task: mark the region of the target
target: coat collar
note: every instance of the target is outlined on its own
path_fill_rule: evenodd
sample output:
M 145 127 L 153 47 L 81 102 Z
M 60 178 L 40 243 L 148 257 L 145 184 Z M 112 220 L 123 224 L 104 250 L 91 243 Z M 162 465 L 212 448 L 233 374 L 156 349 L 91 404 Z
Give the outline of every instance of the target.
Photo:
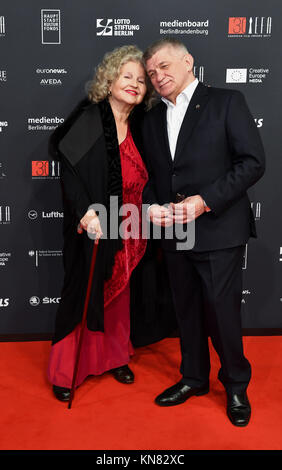
M 191 136 L 194 128 L 195 128 L 204 109 L 209 97 L 208 88 L 200 82 L 199 83 L 193 94 L 192 98 L 189 104 L 181 126 L 178 138 L 175 152 L 174 161 L 176 162 L 180 156 L 185 144 L 187 143 Z
M 186 103 L 188 100 L 188 104 L 190 102 L 193 94 L 199 82 L 197 78 L 196 78 L 177 96 L 176 101 L 178 104 L 179 100 L 186 100 Z M 160 99 L 169 107 L 174 107 L 174 104 L 169 100 L 163 97 Z
M 111 196 L 117 196 L 119 206 L 122 206 L 122 176 L 120 156 L 117 132 L 114 116 L 110 104 L 106 98 L 97 104 L 90 104 L 85 107 L 78 107 L 65 122 L 67 130 L 64 134 L 59 144 L 59 149 L 73 167 L 90 151 L 99 137 L 103 135 L 104 139 L 104 150 L 106 163 L 107 195 L 107 207 L 110 207 L 111 200 Z
M 160 119 L 158 118 L 155 122 L 157 127 L 158 133 L 159 135 L 160 133 L 161 140 L 160 142 L 162 147 L 162 151 L 168 160 L 168 162 L 172 167 L 172 155 L 171 157 L 169 142 L 167 128 L 167 121 L 166 117 L 167 111 L 167 107 L 166 105 L 162 100 L 159 105 L 160 107 Z
M 83 108 L 75 121 L 59 143 L 59 149 L 65 156 L 68 159 L 72 166 L 75 166 L 79 161 L 88 151 L 102 134 L 103 130 L 102 122 L 98 107 L 96 104 L 92 103 Z

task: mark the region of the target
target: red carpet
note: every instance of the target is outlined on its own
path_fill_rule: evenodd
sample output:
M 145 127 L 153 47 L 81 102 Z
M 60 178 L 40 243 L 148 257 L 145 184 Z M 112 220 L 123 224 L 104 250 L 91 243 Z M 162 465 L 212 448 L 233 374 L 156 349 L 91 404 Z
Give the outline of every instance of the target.
M 72 409 L 68 411 L 67 404 L 55 400 L 45 375 L 50 348 L 50 342 L 0 343 L 1 379 L 0 401 L 1 405 L 0 426 L 0 450 L 139 450 L 282 450 L 282 444 L 282 337 L 244 337 L 245 352 L 252 365 L 253 375 L 248 394 L 252 405 L 252 419 L 247 428 L 236 428 L 229 422 L 225 412 L 225 392 L 216 377 L 219 365 L 217 357 L 211 347 L 212 364 L 210 393 L 202 397 L 193 397 L 184 404 L 175 407 L 161 408 L 154 404 L 154 397 L 181 378 L 178 371 L 180 358 L 178 339 L 166 339 L 152 346 L 138 349 L 130 365 L 136 374 L 136 382 L 131 385 L 118 384 L 109 373 L 96 378 L 91 377 L 77 390 Z

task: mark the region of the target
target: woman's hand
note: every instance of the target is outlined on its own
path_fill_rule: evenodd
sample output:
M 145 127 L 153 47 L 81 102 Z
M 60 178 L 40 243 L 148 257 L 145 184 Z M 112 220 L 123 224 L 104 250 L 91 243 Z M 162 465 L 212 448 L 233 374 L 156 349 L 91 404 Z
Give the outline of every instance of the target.
M 93 232 L 96 236 L 96 240 L 101 238 L 102 234 L 103 235 L 99 219 L 97 215 L 93 209 L 88 210 L 86 213 L 80 221 L 80 222 L 77 229 L 78 233 L 82 233 L 84 229 L 85 230 L 89 233 L 93 234 Z

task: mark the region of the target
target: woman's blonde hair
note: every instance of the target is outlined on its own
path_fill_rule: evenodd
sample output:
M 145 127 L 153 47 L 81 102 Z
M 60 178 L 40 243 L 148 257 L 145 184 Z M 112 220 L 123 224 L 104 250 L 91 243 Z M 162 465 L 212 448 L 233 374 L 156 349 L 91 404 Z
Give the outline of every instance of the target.
M 105 54 L 100 64 L 96 67 L 93 79 L 88 86 L 88 96 L 90 100 L 96 103 L 100 102 L 108 96 L 111 83 L 118 78 L 122 66 L 131 61 L 138 63 L 144 68 L 143 55 L 142 51 L 136 45 L 125 45 Z M 152 99 L 153 89 L 146 75 L 146 81 L 147 91 L 144 100 L 148 106 Z

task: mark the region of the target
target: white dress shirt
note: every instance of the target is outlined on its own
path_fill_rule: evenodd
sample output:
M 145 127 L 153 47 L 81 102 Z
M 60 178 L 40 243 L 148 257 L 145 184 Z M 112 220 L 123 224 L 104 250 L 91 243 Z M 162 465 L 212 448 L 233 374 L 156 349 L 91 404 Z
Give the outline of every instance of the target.
M 174 160 L 175 153 L 179 132 L 185 115 L 189 104 L 196 88 L 199 82 L 197 78 L 191 83 L 177 96 L 175 105 L 170 101 L 162 96 L 161 100 L 167 105 L 167 129 L 170 149 L 172 160 Z M 148 215 L 150 208 L 156 204 L 151 204 L 146 211 Z M 204 200 L 205 210 L 209 212 L 210 210 L 207 206 Z
M 170 101 L 162 96 L 161 100 L 167 105 L 167 128 L 170 150 L 172 159 L 174 159 L 177 141 L 179 133 L 184 117 L 193 94 L 198 84 L 198 80 L 197 78 L 191 83 L 177 96 L 175 105 Z

